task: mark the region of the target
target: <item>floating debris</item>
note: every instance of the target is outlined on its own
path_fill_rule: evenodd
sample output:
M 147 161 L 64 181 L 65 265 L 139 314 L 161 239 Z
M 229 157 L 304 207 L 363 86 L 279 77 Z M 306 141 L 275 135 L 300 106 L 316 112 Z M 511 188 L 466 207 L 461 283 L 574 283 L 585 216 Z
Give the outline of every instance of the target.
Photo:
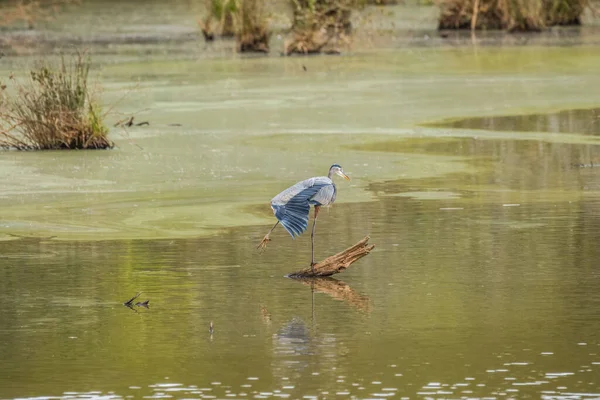
M 143 292 L 137 292 L 136 295 L 129 300 L 123 303 L 123 305 L 127 306 L 131 306 L 133 305 L 133 301 L 139 297 L 142 293 Z
M 140 123 L 134 123 L 134 115 L 129 117 L 118 121 L 114 124 L 114 127 L 124 126 L 122 127 L 140 126 L 149 125 L 149 121 L 138 122 Z
M 149 308 L 149 300 L 147 300 L 143 302 L 137 302 L 135 305 L 139 307 Z
M 134 301 L 144 292 L 137 292 L 136 295 L 127 301 L 123 303 L 123 305 L 135 311 L 133 307 L 134 305 L 140 307 L 143 307 L 149 309 L 149 301 L 151 300 L 147 300 L 142 302 L 137 302 L 134 304 Z

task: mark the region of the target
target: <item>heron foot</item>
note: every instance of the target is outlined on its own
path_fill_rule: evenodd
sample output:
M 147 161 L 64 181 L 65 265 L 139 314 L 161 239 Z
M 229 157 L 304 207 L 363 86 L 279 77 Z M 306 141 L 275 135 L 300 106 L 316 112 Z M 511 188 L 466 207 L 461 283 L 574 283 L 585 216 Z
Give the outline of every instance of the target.
M 265 250 L 267 246 L 269 241 L 271 241 L 271 240 L 268 233 L 261 241 L 258 245 L 257 248 L 257 249 L 261 250 Z

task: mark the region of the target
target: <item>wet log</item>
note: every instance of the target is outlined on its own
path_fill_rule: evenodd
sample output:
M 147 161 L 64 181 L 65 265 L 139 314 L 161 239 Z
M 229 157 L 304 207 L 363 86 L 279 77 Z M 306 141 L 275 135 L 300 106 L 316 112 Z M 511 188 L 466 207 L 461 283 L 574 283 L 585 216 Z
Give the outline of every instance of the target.
M 291 278 L 327 277 L 344 271 L 352 264 L 368 254 L 375 246 L 367 243 L 371 237 L 367 236 L 352 246 L 341 252 L 329 257 L 318 263 L 314 267 L 314 274 L 310 266 L 304 269 L 288 275 Z

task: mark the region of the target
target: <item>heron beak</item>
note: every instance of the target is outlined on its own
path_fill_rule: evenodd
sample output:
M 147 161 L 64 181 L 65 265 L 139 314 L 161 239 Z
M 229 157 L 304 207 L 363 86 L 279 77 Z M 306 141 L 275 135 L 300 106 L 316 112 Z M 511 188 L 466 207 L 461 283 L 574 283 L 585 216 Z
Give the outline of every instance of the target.
M 340 170 L 341 171 L 337 171 L 338 175 L 342 177 L 347 180 L 350 180 L 350 176 L 349 178 L 344 172 Z

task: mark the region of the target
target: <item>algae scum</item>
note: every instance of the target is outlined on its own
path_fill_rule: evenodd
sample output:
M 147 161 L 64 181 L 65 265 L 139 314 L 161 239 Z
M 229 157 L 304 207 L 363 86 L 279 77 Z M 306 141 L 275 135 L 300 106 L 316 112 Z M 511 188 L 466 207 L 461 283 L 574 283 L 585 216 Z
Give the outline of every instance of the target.
M 118 148 L 109 152 L 37 153 L 4 153 L 1 159 L 0 204 L 4 212 L 0 233 L 9 234 L 55 236 L 60 239 L 173 238 L 210 234 L 225 228 L 269 223 L 268 200 L 283 188 L 306 177 L 324 174 L 331 163 L 341 163 L 354 178 L 339 203 L 372 201 L 378 196 L 367 188 L 373 182 L 423 179 L 464 172 L 467 184 L 495 162 L 497 167 L 509 165 L 498 158 L 485 161 L 476 153 L 478 147 L 492 147 L 504 142 L 517 147 L 528 141 L 557 144 L 582 149 L 579 154 L 570 152 L 571 163 L 592 163 L 594 137 L 584 135 L 598 127 L 596 115 L 556 115 L 555 120 L 564 125 L 560 134 L 549 134 L 544 128 L 555 122 L 549 120 L 541 125 L 524 117 L 505 129 L 497 116 L 485 123 L 453 122 L 437 128 L 430 124 L 446 119 L 456 120 L 462 116 L 510 113 L 526 114 L 535 108 L 537 114 L 597 104 L 597 93 L 588 89 L 598 83 L 598 76 L 590 66 L 600 62 L 597 54 L 585 48 L 508 48 L 502 51 L 508 61 L 500 70 L 498 50 L 489 47 L 470 54 L 464 49 L 425 49 L 419 48 L 344 57 L 299 59 L 276 58 L 185 61 L 163 61 L 154 59 L 103 65 L 102 74 L 107 102 L 118 99 L 138 81 L 137 90 L 119 103 L 124 111 L 138 112 L 137 121 L 149 120 L 150 125 L 112 133 Z M 455 152 L 443 148 L 444 155 L 413 142 L 429 138 L 435 143 L 438 138 L 463 138 L 469 146 Z M 381 150 L 389 140 L 398 141 L 394 153 Z M 491 131 L 485 127 L 497 123 L 501 130 Z M 561 64 L 561 56 L 575 61 Z
M 598 260 L 600 188 L 597 114 L 600 56 L 594 47 L 524 47 L 422 47 L 361 51 L 340 57 L 184 59 L 122 55 L 103 56 L 100 70 L 106 101 L 118 100 L 136 81 L 137 89 L 120 103 L 123 112 L 139 111 L 135 118 L 151 124 L 112 135 L 118 147 L 112 151 L 1 153 L 0 158 L 0 300 L 0 398 L 272 398 L 525 398 L 600 398 L 600 308 Z M 341 250 L 368 234 L 377 248 L 334 281 L 306 286 L 282 276 L 309 264 L 310 234 L 293 241 L 281 228 L 275 231 L 265 254 L 254 249 L 274 221 L 268 202 L 277 192 L 304 178 L 324 174 L 333 162 L 341 164 L 353 180 L 339 183 L 336 205 L 320 214 L 316 246 L 318 260 Z M 141 290 L 150 307 L 125 308 L 122 303 Z

